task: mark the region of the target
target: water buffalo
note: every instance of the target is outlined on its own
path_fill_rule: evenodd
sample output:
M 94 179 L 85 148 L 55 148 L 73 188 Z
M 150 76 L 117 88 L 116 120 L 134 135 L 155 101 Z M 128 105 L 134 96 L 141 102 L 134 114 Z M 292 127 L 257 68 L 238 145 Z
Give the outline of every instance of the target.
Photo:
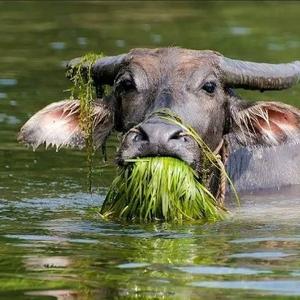
M 278 102 L 248 102 L 236 95 L 233 88 L 243 88 L 261 91 L 286 89 L 297 83 L 300 78 L 300 61 L 284 64 L 271 64 L 250 62 L 231 59 L 213 51 L 202 51 L 177 48 L 160 48 L 158 49 L 133 49 L 129 53 L 100 59 L 94 65 L 92 71 L 99 98 L 101 98 L 101 85 L 106 84 L 112 86 L 112 94 L 96 101 L 94 105 L 94 141 L 97 148 L 103 143 L 112 130 L 121 131 L 124 135 L 117 157 L 118 164 L 122 164 L 126 159 L 147 156 L 170 156 L 182 159 L 198 170 L 201 165 L 201 152 L 196 142 L 179 127 L 156 116 L 153 112 L 166 108 L 178 115 L 187 123 L 193 127 L 211 149 L 219 151 L 226 142 L 227 156 L 226 167 L 238 190 L 273 188 L 300 183 L 300 109 Z M 79 126 L 79 105 L 77 100 L 53 103 L 36 113 L 22 128 L 19 139 L 35 148 L 44 143 L 61 147 L 83 148 L 84 139 Z M 74 60 L 69 63 L 69 69 L 74 65 Z

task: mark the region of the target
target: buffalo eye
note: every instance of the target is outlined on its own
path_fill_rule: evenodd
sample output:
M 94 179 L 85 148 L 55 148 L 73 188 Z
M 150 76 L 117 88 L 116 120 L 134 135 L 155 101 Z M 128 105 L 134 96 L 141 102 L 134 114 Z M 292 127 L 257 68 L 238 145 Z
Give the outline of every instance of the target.
M 214 82 L 206 82 L 202 87 L 202 89 L 206 91 L 207 93 L 212 94 L 215 92 L 216 87 L 216 83 Z
M 123 78 L 125 79 L 121 79 L 117 84 L 116 89 L 118 93 L 130 92 L 136 88 L 135 84 L 132 78 Z

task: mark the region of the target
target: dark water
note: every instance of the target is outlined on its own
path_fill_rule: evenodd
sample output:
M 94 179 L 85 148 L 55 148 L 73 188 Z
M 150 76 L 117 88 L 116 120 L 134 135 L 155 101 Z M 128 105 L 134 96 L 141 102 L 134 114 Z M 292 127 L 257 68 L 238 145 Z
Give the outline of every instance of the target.
M 194 224 L 178 225 L 155 224 L 149 225 L 130 225 L 99 221 L 91 211 L 99 206 L 116 172 L 113 160 L 117 144 L 115 136 L 108 144 L 108 163 L 101 163 L 100 153 L 95 171 L 92 196 L 87 193 L 85 153 L 73 151 L 29 151 L 16 142 L 16 135 L 21 125 L 34 112 L 51 102 L 69 97 L 65 90 L 71 85 L 64 77 L 63 63 L 71 58 L 79 56 L 88 51 L 102 51 L 109 55 L 125 52 L 132 47 L 154 47 L 175 45 L 189 48 L 218 50 L 227 56 L 267 62 L 283 62 L 300 59 L 300 4 L 296 2 L 163 2 L 124 2 L 102 3 L 73 1 L 0 1 L 0 256 L 0 299 L 203 299 L 284 299 L 300 297 L 300 187 L 276 193 L 241 197 L 242 208 L 234 210 L 230 220 L 214 224 L 198 225 Z M 271 93 L 241 92 L 250 99 L 274 99 L 300 106 L 300 85 L 288 91 Z

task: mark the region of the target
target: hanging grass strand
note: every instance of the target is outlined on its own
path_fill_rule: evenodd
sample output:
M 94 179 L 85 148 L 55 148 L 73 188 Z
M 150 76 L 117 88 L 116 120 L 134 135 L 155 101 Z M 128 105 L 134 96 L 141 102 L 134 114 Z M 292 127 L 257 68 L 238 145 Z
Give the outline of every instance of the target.
M 96 94 L 92 74 L 92 70 L 93 66 L 97 60 L 104 56 L 100 54 L 89 53 L 80 58 L 77 64 L 73 65 L 68 75 L 73 83 L 73 87 L 71 89 L 71 99 L 78 99 L 80 102 L 80 126 L 85 138 L 88 171 L 87 178 L 89 191 L 91 191 L 92 185 L 93 158 L 95 153 L 93 138 L 93 119 L 92 114 L 93 106 L 93 102 L 96 98 Z

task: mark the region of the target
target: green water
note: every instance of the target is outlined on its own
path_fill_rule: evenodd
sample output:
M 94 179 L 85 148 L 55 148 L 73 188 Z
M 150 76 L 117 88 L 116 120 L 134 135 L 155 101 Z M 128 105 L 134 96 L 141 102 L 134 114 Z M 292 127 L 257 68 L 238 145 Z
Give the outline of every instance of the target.
M 64 78 L 64 62 L 90 51 L 103 52 L 110 55 L 125 52 L 134 47 L 155 47 L 175 45 L 188 48 L 213 49 L 231 57 L 270 62 L 283 62 L 300 59 L 300 4 L 296 2 L 146 2 L 110 2 L 102 3 L 73 1 L 0 1 L 0 299 L 235 299 L 284 299 L 300 297 L 300 187 L 272 194 L 242 196 L 240 210 L 233 209 L 233 215 L 228 221 L 204 225 L 188 224 L 175 226 L 162 224 L 142 225 L 131 225 L 103 222 L 94 218 L 91 211 L 101 205 L 107 189 L 115 175 L 114 155 L 117 145 L 117 137 L 112 138 L 108 145 L 108 162 L 102 163 L 101 154 L 97 156 L 92 195 L 87 194 L 85 154 L 77 151 L 30 151 L 16 143 L 16 135 L 21 125 L 36 111 L 51 102 L 68 97 L 66 90 L 71 84 Z M 300 106 L 300 85 L 290 90 L 271 93 L 243 92 L 243 96 L 253 99 L 274 99 Z

